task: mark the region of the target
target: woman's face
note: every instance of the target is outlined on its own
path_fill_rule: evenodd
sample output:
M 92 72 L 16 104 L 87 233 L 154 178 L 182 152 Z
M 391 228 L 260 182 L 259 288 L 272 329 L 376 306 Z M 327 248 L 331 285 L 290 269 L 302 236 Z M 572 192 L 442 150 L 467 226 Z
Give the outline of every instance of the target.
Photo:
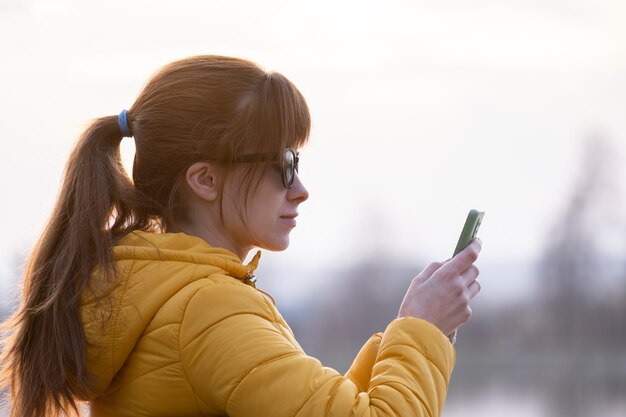
M 242 258 L 252 249 L 256 247 L 274 251 L 285 250 L 289 244 L 289 234 L 296 225 L 296 218 L 299 204 L 308 199 L 309 193 L 296 174 L 292 187 L 288 189 L 283 186 L 282 174 L 278 169 L 270 168 L 257 189 L 253 190 L 244 212 L 245 196 L 241 187 L 241 179 L 244 171 L 244 167 L 235 169 L 224 184 L 223 205 L 224 226 L 234 247 L 239 251 L 238 255 L 244 254 Z

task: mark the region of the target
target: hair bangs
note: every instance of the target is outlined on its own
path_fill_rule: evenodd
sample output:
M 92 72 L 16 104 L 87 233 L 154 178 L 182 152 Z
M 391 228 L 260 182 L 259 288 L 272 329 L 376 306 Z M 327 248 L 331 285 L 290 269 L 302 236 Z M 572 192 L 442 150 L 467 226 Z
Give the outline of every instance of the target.
M 291 148 L 297 150 L 303 147 L 307 142 L 309 137 L 311 120 L 309 110 L 305 100 L 301 94 L 297 89 L 289 80 L 279 73 L 269 73 L 267 77 L 268 93 L 268 102 L 271 112 L 266 116 L 269 118 L 268 122 L 272 127 L 269 133 L 273 136 L 280 140 L 279 152 L 287 148 Z
M 259 83 L 254 91 L 243 97 L 237 110 L 240 116 L 237 122 L 237 130 L 242 129 L 236 134 L 240 139 L 232 142 L 240 149 L 233 149 L 234 153 L 274 153 L 278 154 L 286 148 L 301 149 L 307 142 L 309 137 L 311 120 L 309 110 L 304 98 L 294 85 L 285 77 L 278 73 L 267 73 Z

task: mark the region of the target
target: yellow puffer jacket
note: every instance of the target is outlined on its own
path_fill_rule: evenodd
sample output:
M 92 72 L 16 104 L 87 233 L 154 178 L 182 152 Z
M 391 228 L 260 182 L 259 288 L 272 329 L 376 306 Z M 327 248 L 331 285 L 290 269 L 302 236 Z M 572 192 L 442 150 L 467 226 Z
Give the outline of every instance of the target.
M 94 395 L 91 399 L 91 416 L 230 416 L 234 417 L 351 416 L 440 416 L 455 358 L 455 352 L 447 337 L 431 324 L 421 319 L 410 317 L 393 320 L 384 332 L 373 335 L 362 348 L 345 376 L 306 355 L 296 340 L 291 330 L 273 304 L 249 279 L 255 268 L 258 256 L 248 265 L 243 265 L 234 254 L 224 249 L 212 247 L 201 239 L 184 234 L 160 234 L 133 232 L 121 240 L 113 249 L 120 271 L 119 279 L 110 285 L 109 297 L 98 300 L 84 298 L 81 311 L 87 343 L 87 368 L 93 379 Z

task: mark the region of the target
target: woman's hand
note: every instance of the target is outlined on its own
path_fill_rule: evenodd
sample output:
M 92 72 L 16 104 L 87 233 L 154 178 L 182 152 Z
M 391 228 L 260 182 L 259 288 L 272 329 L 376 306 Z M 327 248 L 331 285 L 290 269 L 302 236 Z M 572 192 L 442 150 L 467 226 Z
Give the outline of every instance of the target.
M 406 293 L 399 310 L 398 318 L 410 316 L 424 319 L 435 325 L 454 342 L 457 328 L 468 321 L 471 316 L 470 300 L 480 291 L 481 287 L 476 279 L 479 274 L 479 270 L 474 264 L 481 249 L 482 242 L 477 237 L 462 251 L 453 258 L 442 262 L 434 262 L 430 264 L 418 275 L 413 279 Z

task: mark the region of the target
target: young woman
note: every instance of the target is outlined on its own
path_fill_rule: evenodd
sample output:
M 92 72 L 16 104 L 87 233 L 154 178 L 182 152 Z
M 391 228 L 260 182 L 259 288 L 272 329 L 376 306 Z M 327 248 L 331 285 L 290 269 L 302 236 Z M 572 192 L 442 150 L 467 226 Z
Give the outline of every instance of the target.
M 411 282 L 396 319 L 364 345 L 345 376 L 306 355 L 271 300 L 255 287 L 254 274 L 259 254 L 248 264 L 241 264 L 251 249 L 285 250 L 300 206 L 309 196 L 298 176 L 298 151 L 308 139 L 310 120 L 307 105 L 298 90 L 283 76 L 245 60 L 218 56 L 196 56 L 167 65 L 151 79 L 129 111 L 95 120 L 80 139 L 68 162 L 61 192 L 52 216 L 27 265 L 21 307 L 10 320 L 2 358 L 3 385 L 10 387 L 11 416 L 32 417 L 76 414 L 87 401 L 91 416 L 103 416 L 440 416 L 456 354 L 450 340 L 458 327 L 470 318 L 469 300 L 480 291 L 474 264 L 481 247 L 478 239 L 452 260 L 431 264 Z M 120 163 L 119 146 L 123 137 L 133 137 L 137 146 L 131 181 Z

